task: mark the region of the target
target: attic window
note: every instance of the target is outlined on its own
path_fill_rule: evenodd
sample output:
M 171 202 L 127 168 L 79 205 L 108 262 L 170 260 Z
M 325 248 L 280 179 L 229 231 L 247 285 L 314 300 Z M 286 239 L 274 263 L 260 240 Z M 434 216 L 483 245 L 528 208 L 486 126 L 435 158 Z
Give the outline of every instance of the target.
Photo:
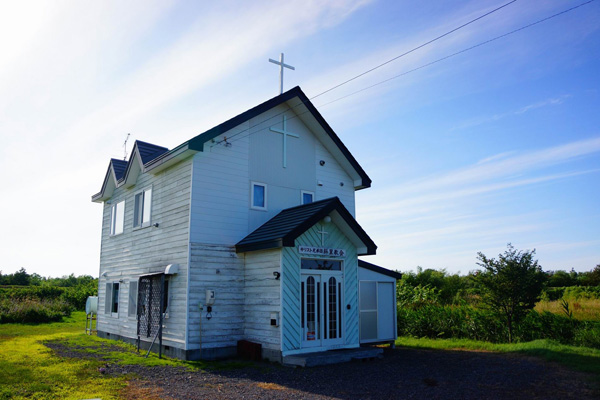
M 110 231 L 110 235 L 117 235 L 123 233 L 124 221 L 124 207 L 125 203 L 126 202 L 122 201 L 111 206 L 111 218 Z
M 301 191 L 301 204 L 308 204 L 313 202 L 314 200 L 314 193 L 309 191 Z
M 134 227 L 142 227 L 150 225 L 151 217 L 152 188 L 150 188 L 136 194 L 135 196 Z
M 267 188 L 266 184 L 255 182 L 251 182 L 251 209 L 263 210 L 267 210 Z

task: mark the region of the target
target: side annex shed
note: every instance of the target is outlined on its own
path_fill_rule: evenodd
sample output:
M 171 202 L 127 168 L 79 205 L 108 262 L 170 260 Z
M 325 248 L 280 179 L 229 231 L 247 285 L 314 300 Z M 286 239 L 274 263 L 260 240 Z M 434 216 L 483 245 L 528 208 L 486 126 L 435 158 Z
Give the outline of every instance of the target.
M 396 281 L 401 278 L 401 274 L 358 259 L 359 296 L 360 326 L 360 344 L 393 343 L 397 337 Z

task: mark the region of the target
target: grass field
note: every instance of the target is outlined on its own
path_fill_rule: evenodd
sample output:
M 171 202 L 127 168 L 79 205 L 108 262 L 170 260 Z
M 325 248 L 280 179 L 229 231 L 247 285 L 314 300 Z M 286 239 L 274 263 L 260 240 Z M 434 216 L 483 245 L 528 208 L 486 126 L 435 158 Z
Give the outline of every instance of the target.
M 0 325 L 0 399 L 79 399 L 90 398 L 117 399 L 121 390 L 126 386 L 127 377 L 115 377 L 101 374 L 98 369 L 107 362 L 94 359 L 64 358 L 57 357 L 41 342 L 56 340 L 62 340 L 74 345 L 89 347 L 94 351 L 94 343 L 107 342 L 94 336 L 84 335 L 85 313 L 75 312 L 63 322 L 37 325 L 9 324 Z M 165 359 L 160 360 L 152 353 L 148 359 L 129 352 L 108 352 L 109 357 L 115 362 L 150 365 L 165 364 L 188 365 L 192 367 L 201 367 L 201 364 L 186 364 L 177 361 Z M 132 346 L 111 341 L 111 345 L 117 344 L 131 351 Z
M 569 309 L 573 312 L 573 317 L 580 320 L 593 321 L 600 321 L 600 299 L 575 299 L 573 300 L 568 300 Z M 548 311 L 556 314 L 565 315 L 563 306 L 560 300 L 555 301 L 541 301 L 536 304 L 535 310 L 539 312 Z

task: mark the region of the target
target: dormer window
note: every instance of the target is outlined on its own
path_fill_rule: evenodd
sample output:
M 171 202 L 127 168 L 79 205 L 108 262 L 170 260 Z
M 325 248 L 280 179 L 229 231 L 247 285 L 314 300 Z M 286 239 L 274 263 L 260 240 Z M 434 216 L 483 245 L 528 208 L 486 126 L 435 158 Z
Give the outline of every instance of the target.
M 116 235 L 123 233 L 124 221 L 124 206 L 126 202 L 122 201 L 115 204 L 111 206 L 111 215 L 110 234 L 111 236 Z
M 134 222 L 133 225 L 135 227 L 142 227 L 150 225 L 151 217 L 152 188 L 148 188 L 143 191 L 136 194 L 135 197 Z
M 262 183 L 252 182 L 251 185 L 251 208 L 259 210 L 267 210 L 267 185 Z

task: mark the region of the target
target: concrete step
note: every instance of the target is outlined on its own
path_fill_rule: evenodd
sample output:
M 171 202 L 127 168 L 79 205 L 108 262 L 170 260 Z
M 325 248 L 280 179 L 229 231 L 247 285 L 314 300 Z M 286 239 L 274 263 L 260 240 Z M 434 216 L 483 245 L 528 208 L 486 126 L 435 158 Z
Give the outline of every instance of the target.
M 283 357 L 283 364 L 286 365 L 293 366 L 310 367 L 348 362 L 354 360 L 368 360 L 382 357 L 383 349 L 374 347 L 361 347 L 363 348 L 347 349 L 342 349 L 293 355 Z

